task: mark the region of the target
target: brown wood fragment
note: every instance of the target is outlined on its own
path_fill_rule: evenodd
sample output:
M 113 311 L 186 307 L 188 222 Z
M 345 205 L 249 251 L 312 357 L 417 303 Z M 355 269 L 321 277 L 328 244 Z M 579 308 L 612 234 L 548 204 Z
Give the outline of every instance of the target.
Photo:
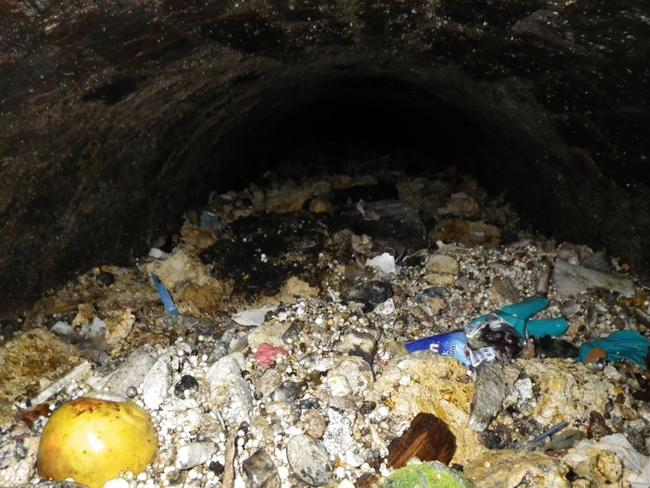
M 389 447 L 388 464 L 393 468 L 399 468 L 405 465 L 411 458 L 417 458 L 422 461 L 431 461 L 436 460 L 446 464 L 450 462 L 456 450 L 456 438 L 445 423 L 432 414 L 420 412 L 412 421 L 410 426 L 402 436 L 394 440 Z

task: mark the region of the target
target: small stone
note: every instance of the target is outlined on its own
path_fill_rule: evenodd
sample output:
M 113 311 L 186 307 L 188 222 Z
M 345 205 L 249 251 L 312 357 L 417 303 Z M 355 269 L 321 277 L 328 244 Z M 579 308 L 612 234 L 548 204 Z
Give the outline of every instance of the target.
M 311 437 L 307 435 L 298 435 L 291 438 L 288 443 L 286 449 L 288 462 L 292 471 L 299 479 L 312 486 L 323 486 L 330 482 L 332 475 L 332 467 L 330 463 L 328 451 L 320 440 Z
M 309 207 L 309 211 L 313 213 L 331 213 L 333 209 L 331 202 L 325 198 L 321 197 L 316 197 L 310 200 Z
M 384 302 L 393 296 L 392 286 L 390 283 L 381 281 L 370 281 L 356 285 L 350 288 L 345 292 L 344 296 L 347 301 L 355 302 L 363 304 L 365 312 L 371 311 L 375 306 Z
M 377 342 L 374 336 L 368 333 L 362 332 L 352 332 L 343 336 L 335 346 L 335 350 L 336 350 L 342 353 L 361 357 L 363 359 L 371 365 L 377 350 Z
M 581 440 L 585 438 L 585 434 L 583 432 L 576 429 L 567 429 L 560 432 L 552 437 L 551 441 L 544 446 L 544 450 L 549 451 L 559 451 L 568 449 Z
M 493 282 L 490 292 L 490 296 L 492 300 L 499 307 L 509 303 L 513 303 L 519 300 L 519 292 L 514 285 L 511 279 L 506 277 L 496 278 Z
M 361 358 L 357 356 L 344 357 L 344 358 L 337 362 L 334 366 L 328 373 L 328 385 L 331 378 L 342 377 L 346 379 L 352 393 L 356 395 L 360 395 L 373 385 L 374 379 L 374 374 L 371 366 Z
M 115 280 L 115 278 L 113 274 L 105 271 L 100 271 L 96 276 L 96 282 L 102 286 L 107 287 L 113 284 Z
M 459 264 L 453 257 L 445 255 L 434 255 L 429 257 L 425 263 L 425 280 L 434 287 L 442 287 L 451 285 L 456 282 L 459 272 Z
M 502 365 L 496 362 L 488 363 L 484 362 L 479 366 L 472 406 L 469 424 L 473 429 L 480 432 L 486 429 L 492 420 L 500 410 L 504 398 L 506 393 L 506 385 Z
M 102 390 L 117 395 L 127 395 L 127 390 L 132 387 L 136 389 L 141 386 L 148 373 L 156 362 L 156 359 L 149 347 L 144 346 L 131 353 L 121 366 L 110 375 Z
M 299 398 L 302 391 L 302 383 L 299 383 L 291 381 L 285 381 L 277 388 L 271 393 L 271 399 L 274 401 L 281 401 L 289 403 L 293 403 Z
M 176 464 L 179 469 L 186 470 L 205 463 L 209 461 L 212 456 L 216 453 L 217 447 L 215 443 L 211 442 L 196 442 L 184 445 L 179 448 L 177 453 Z
M 352 388 L 349 383 L 348 379 L 342 375 L 328 375 L 325 383 L 331 395 L 335 397 L 340 396 L 344 396 L 351 395 L 353 392 Z
M 367 259 L 365 265 L 373 268 L 379 271 L 384 274 L 393 274 L 397 272 L 396 262 L 394 256 L 388 253 L 382 253 L 382 254 L 371 259 Z
M 187 398 L 188 394 L 190 394 L 198 388 L 199 384 L 195 377 L 187 374 L 181 377 L 174 387 L 174 393 L 178 398 L 183 399 Z
M 460 192 L 452 194 L 449 202 L 445 207 L 441 207 L 438 211 L 438 215 L 450 215 L 462 217 L 468 217 L 475 216 L 479 211 L 479 206 L 473 198 L 465 193 Z
M 571 264 L 559 258 L 554 261 L 553 280 L 557 288 L 559 295 L 563 297 L 575 296 L 591 288 L 602 288 L 617 292 L 623 296 L 628 298 L 634 296 L 634 287 L 632 282 L 629 278 L 622 276 L 600 272 L 580 266 Z
M 242 466 L 247 482 L 246 486 L 253 488 L 280 488 L 281 484 L 277 469 L 271 457 L 267 451 L 263 448 L 258 450 L 248 458 L 242 462 Z
M 315 409 L 310 409 L 302 415 L 302 420 L 305 424 L 305 430 L 307 434 L 314 438 L 322 438 L 323 435 L 327 426 L 327 419 Z
M 501 242 L 501 232 L 497 227 L 483 222 L 472 222 L 460 219 L 446 219 L 438 223 L 431 235 L 434 242 L 439 240 L 446 243 L 455 242 L 468 246 L 484 245 L 490 247 L 495 247 Z
M 58 321 L 49 329 L 54 333 L 60 336 L 68 336 L 73 335 L 74 329 L 71 325 L 66 322 L 62 321 Z
M 591 411 L 589 415 L 589 423 L 587 431 L 587 435 L 589 439 L 598 439 L 612 433 L 611 429 L 607 425 L 606 421 L 602 414 L 596 411 Z
M 167 357 L 160 357 L 147 374 L 142 384 L 142 395 L 143 401 L 146 407 L 151 410 L 157 410 L 163 402 L 167 394 L 168 389 L 170 385 L 170 376 L 171 372 L 169 363 Z
M 581 264 L 586 268 L 601 272 L 606 273 L 610 272 L 611 268 L 611 264 L 609 260 L 605 251 L 602 250 L 595 253 L 583 260 Z
M 424 304 L 424 309 L 427 314 L 431 316 L 435 316 L 439 314 L 443 310 L 445 309 L 447 305 L 444 299 L 437 297 L 430 297 Z
M 232 425 L 239 425 L 244 422 L 250 422 L 253 405 L 253 400 L 249 385 L 242 376 L 241 368 L 237 359 L 243 360 L 240 353 L 233 353 L 220 359 L 209 368 L 206 375 L 210 393 L 210 398 L 214 409 L 220 409 L 225 420 Z

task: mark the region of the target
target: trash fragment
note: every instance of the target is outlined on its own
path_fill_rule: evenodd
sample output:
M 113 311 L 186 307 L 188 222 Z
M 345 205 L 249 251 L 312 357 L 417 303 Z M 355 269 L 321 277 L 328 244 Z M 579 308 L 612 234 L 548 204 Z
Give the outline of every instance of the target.
M 216 234 L 220 233 L 222 227 L 218 217 L 216 214 L 210 211 L 205 210 L 201 212 L 200 219 L 200 226 L 203 228 L 212 230 Z
M 434 462 L 413 463 L 399 469 L 392 473 L 380 486 L 381 488 L 473 488 L 474 485 L 458 472 L 439 462 L 433 461 Z
M 445 423 L 432 414 L 420 412 L 412 421 L 408 429 L 390 444 L 387 462 L 390 467 L 397 468 L 405 466 L 409 460 L 415 458 L 421 461 L 439 461 L 447 465 L 451 460 L 456 450 L 456 439 Z
M 240 325 L 247 326 L 259 326 L 264 323 L 266 314 L 271 311 L 275 311 L 277 308 L 277 306 L 267 306 L 254 309 L 250 309 L 241 311 L 235 314 L 231 317 L 233 321 Z
M 594 353 L 599 353 L 599 358 L 609 361 L 614 361 L 627 360 L 646 368 L 646 359 L 650 350 L 650 340 L 638 332 L 630 330 L 617 331 L 604 338 L 592 341 L 581 345 L 579 351 L 579 357 L 582 362 L 590 362 L 588 358 L 594 358 Z M 597 350 L 604 352 L 604 355 Z
M 410 342 L 405 345 L 409 352 L 424 350 L 431 350 L 441 355 L 454 357 L 465 365 L 475 367 L 484 361 L 511 359 L 519 355 L 525 345 L 525 336 L 563 335 L 569 327 L 565 318 L 528 320 L 549 305 L 549 300 L 544 298 L 528 300 L 518 304 L 506 306 L 499 310 L 479 317 L 473 320 L 461 331 L 452 332 Z
M 41 403 L 29 408 L 24 409 L 19 412 L 18 417 L 27 427 L 31 429 L 34 423 L 38 418 L 47 416 L 50 412 L 49 408 L 49 404 L 45 403 Z
M 371 259 L 367 259 L 365 265 L 376 269 L 380 271 L 385 274 L 396 273 L 397 269 L 395 259 L 391 254 L 387 253 L 382 253 L 382 254 Z
M 568 426 L 568 422 L 564 421 L 556 425 L 529 441 L 526 447 L 530 449 L 534 449 L 538 447 L 548 438 L 554 435 L 562 430 Z
M 160 297 L 166 311 L 169 316 L 175 317 L 179 315 L 175 304 L 168 290 L 162 284 L 159 279 L 156 275 L 152 273 L 151 277 L 155 288 Z
M 288 356 L 289 354 L 286 349 L 272 345 L 267 343 L 263 343 L 257 347 L 255 354 L 255 360 L 257 364 L 265 368 L 270 366 L 274 364 L 280 356 Z
M 39 447 L 37 465 L 38 472 L 41 477 L 62 481 L 69 478 L 94 488 L 102 488 L 105 482 L 119 476 L 121 471 L 131 471 L 136 474 L 142 472 L 152 461 L 158 447 L 157 435 L 147 412 L 131 401 L 117 402 L 88 398 L 81 398 L 65 403 L 54 412 L 44 428 Z
M 156 259 L 165 259 L 170 255 L 158 248 L 153 247 L 148 251 L 148 256 L 153 258 Z

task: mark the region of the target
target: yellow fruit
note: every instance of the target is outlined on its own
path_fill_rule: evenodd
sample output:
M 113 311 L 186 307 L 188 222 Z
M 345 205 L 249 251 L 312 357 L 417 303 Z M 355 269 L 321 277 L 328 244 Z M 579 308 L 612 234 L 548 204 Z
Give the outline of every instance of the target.
M 55 411 L 46 424 L 40 441 L 37 462 L 39 476 L 56 480 L 73 479 L 92 488 L 102 488 L 105 482 L 118 477 L 122 471 L 142 472 L 153 459 L 157 450 L 158 442 L 154 427 L 147 412 L 131 401 L 118 402 L 89 398 L 80 398 L 66 403 Z

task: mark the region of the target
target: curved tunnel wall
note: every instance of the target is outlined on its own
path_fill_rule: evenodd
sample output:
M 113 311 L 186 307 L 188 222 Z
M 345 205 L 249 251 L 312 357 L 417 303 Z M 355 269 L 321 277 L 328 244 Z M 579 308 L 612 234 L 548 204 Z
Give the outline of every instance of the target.
M 0 311 L 6 313 L 32 302 L 40 293 L 92 265 L 122 261 L 143 253 L 155 238 L 176 226 L 187 205 L 203 202 L 209 191 L 241 182 L 291 150 L 291 144 L 313 137 L 342 137 L 356 125 L 365 138 L 385 139 L 385 132 L 430 154 L 432 163 L 450 158 L 494 189 L 505 189 L 521 213 L 537 228 L 556 237 L 605 247 L 629 261 L 638 273 L 650 274 L 650 223 L 648 154 L 648 27 L 642 18 L 647 7 L 642 0 L 629 0 L 614 6 L 604 0 L 563 5 L 540 1 L 486 2 L 449 0 L 405 2 L 309 1 L 192 2 L 181 0 L 105 7 L 91 1 L 80 8 L 47 1 L 32 5 L 10 1 L 0 8 L 0 94 L 0 121 L 5 129 L 0 141 L 0 175 L 5 183 L 0 190 Z

